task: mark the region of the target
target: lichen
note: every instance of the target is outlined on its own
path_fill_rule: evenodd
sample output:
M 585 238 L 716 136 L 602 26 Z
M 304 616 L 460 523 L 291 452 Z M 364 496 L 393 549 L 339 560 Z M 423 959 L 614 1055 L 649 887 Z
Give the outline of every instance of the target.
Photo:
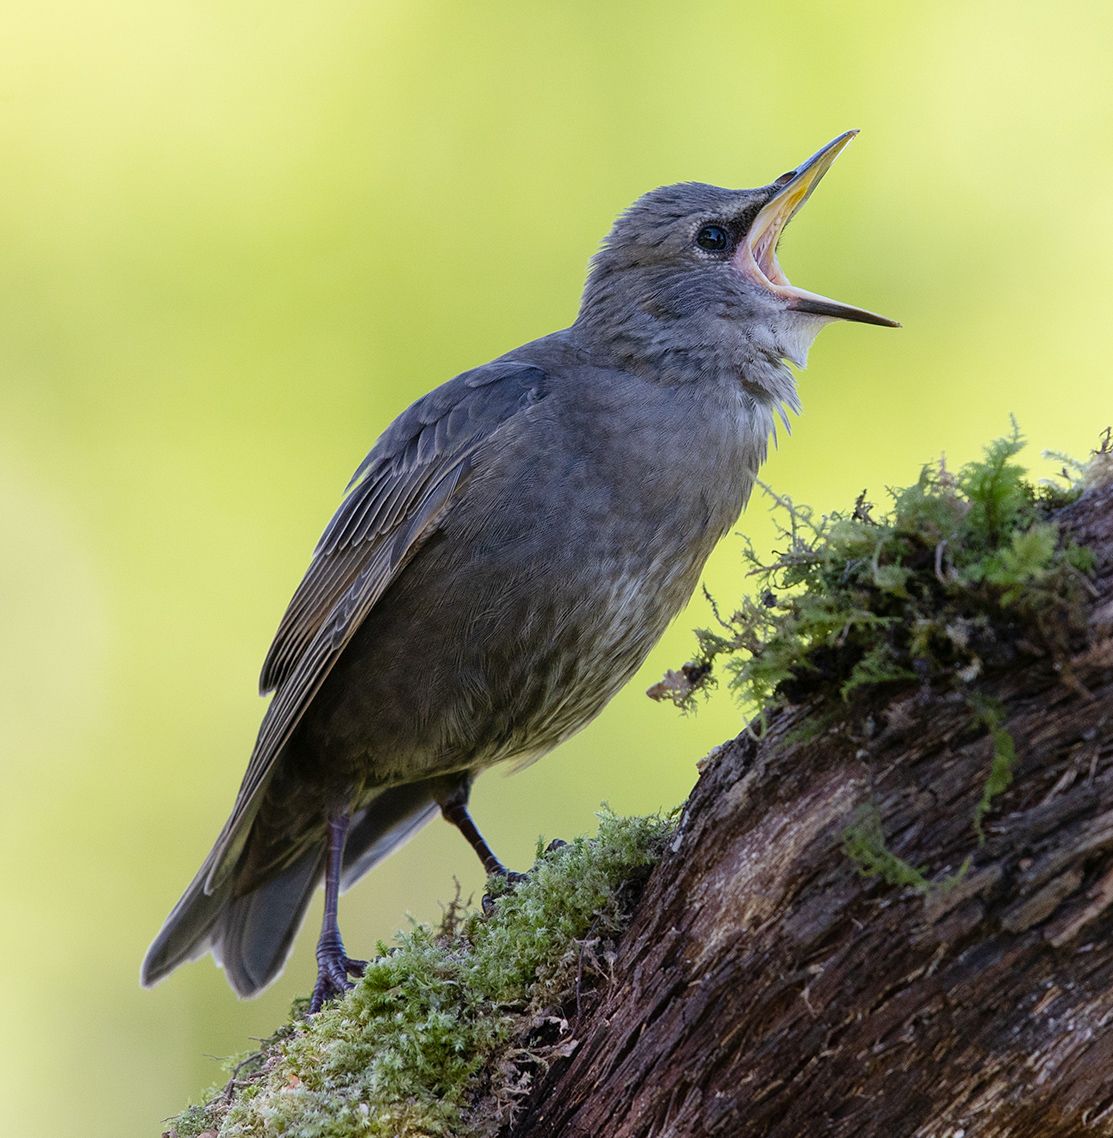
M 526 879 L 512 887 L 492 878 L 492 913 L 463 914 L 454 906 L 441 929 L 419 924 L 380 950 L 353 991 L 310 1019 L 294 1018 L 208 1106 L 188 1108 L 170 1127 L 181 1138 L 212 1131 L 224 1138 L 261 1135 L 306 1138 L 441 1138 L 487 1138 L 509 1120 L 538 1070 L 571 1047 L 565 1016 L 584 986 L 604 971 L 608 944 L 621 929 L 650 866 L 659 858 L 673 826 L 670 817 L 620 819 L 605 813 L 597 836 L 544 852 Z

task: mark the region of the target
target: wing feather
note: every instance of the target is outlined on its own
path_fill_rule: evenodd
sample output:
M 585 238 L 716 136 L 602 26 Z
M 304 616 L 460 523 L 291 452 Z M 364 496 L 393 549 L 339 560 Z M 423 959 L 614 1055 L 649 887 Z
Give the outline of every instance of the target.
M 546 377 L 540 368 L 519 362 L 500 361 L 455 378 L 412 406 L 391 425 L 354 474 L 346 496 L 320 539 L 309 569 L 290 602 L 265 661 L 260 682 L 262 692 L 274 691 L 233 810 L 214 848 L 205 892 L 216 889 L 237 860 L 280 752 L 362 621 L 436 528 L 470 474 L 478 448 L 521 410 L 544 396 Z

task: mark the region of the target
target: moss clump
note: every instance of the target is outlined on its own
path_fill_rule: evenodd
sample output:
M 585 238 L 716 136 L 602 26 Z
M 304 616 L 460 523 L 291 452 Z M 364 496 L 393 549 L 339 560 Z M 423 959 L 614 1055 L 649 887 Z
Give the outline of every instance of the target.
M 924 467 L 915 485 L 891 492 L 892 508 L 880 518 L 862 495 L 851 512 L 818 517 L 810 509 L 774 495 L 786 547 L 771 561 L 760 558 L 748 544 L 743 557 L 756 589 L 730 617 L 715 609 L 721 627 L 699 631 L 699 656 L 679 674 L 686 682 L 663 682 L 653 692 L 688 708 L 710 682 L 714 666 L 725 658 L 730 686 L 755 713 L 817 697 L 831 697 L 848 703 L 882 685 L 918 682 L 967 690 L 986 669 L 1011 664 L 1024 654 L 1064 656 L 1084 617 L 1085 573 L 1092 567 L 1090 553 L 1064 540 L 1051 513 L 1077 496 L 1077 479 L 1061 491 L 1031 485 L 1016 458 L 1024 444 L 1017 430 L 988 446 L 983 459 L 952 473 L 942 464 Z
M 582 839 L 543 854 L 527 878 L 512 889 L 496 878 L 489 884 L 498 897 L 492 915 L 460 915 L 453 909 L 444 929 L 416 926 L 370 962 L 365 975 L 350 994 L 305 1022 L 297 1023 L 258 1055 L 256 1070 L 204 1108 L 191 1108 L 173 1124 L 180 1136 L 212 1130 L 223 1136 L 296 1135 L 300 1138 L 434 1138 L 479 1138 L 497 1133 L 528 1088 L 533 1072 L 568 1045 L 562 1018 L 606 943 L 623 928 L 631 903 L 673 829 L 670 818 L 621 819 L 604 814 L 596 839 Z

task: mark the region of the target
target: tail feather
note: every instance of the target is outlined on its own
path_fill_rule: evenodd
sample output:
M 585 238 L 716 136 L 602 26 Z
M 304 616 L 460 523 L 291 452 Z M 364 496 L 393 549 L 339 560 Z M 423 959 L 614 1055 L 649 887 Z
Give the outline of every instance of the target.
M 309 850 L 283 871 L 251 891 L 226 903 L 212 936 L 212 951 L 218 963 L 222 965 L 233 988 L 242 997 L 252 996 L 270 983 L 282 970 L 313 894 L 323 874 L 324 850 L 319 848 Z
M 175 907 L 150 948 L 141 968 L 142 985 L 151 987 L 182 963 L 211 951 L 239 996 L 252 996 L 268 984 L 280 973 L 314 892 L 323 875 L 325 846 L 323 830 L 318 841 L 304 834 L 288 843 L 303 849 L 287 867 L 243 892 L 238 892 L 250 859 L 252 842 L 250 833 L 240 858 L 212 892 L 206 892 L 217 850 L 210 854 Z M 438 809 L 433 796 L 439 780 L 386 789 L 355 815 L 348 836 L 342 869 L 342 888 L 346 888 L 431 819 Z
M 355 815 L 348 833 L 342 866 L 341 889 L 347 889 L 376 864 L 406 841 L 438 812 L 429 783 L 416 783 L 391 788 L 382 792 L 370 804 Z
M 144 986 L 153 986 L 181 964 L 202 956 L 210 947 L 212 930 L 219 920 L 230 893 L 230 883 L 226 883 L 212 893 L 206 893 L 205 885 L 211 866 L 211 853 L 175 906 L 147 953 L 141 968 L 141 981 Z

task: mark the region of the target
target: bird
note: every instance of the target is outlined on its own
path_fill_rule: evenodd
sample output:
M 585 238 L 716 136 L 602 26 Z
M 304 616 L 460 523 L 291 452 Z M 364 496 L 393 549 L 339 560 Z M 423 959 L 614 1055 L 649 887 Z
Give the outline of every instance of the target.
M 469 792 L 476 775 L 497 764 L 533 762 L 590 722 L 632 675 L 692 594 L 709 553 L 742 514 L 777 424 L 800 410 L 795 375 L 819 329 L 834 320 L 898 327 L 895 321 L 791 285 L 776 259 L 780 234 L 857 131 L 846 131 L 796 167 L 758 189 L 734 190 L 692 181 L 646 192 L 618 217 L 590 265 L 579 311 L 571 326 L 523 345 L 432 390 L 394 419 L 359 465 L 285 612 L 261 670 L 260 693 L 273 692 L 232 811 L 206 859 L 159 932 L 142 963 L 141 981 L 151 986 L 186 961 L 211 952 L 239 996 L 255 995 L 281 972 L 311 898 L 323 879 L 325 898 L 310 1013 L 349 990 L 366 965 L 346 954 L 338 922 L 338 895 L 438 813 L 460 830 L 491 875 L 507 873 L 468 813 Z

